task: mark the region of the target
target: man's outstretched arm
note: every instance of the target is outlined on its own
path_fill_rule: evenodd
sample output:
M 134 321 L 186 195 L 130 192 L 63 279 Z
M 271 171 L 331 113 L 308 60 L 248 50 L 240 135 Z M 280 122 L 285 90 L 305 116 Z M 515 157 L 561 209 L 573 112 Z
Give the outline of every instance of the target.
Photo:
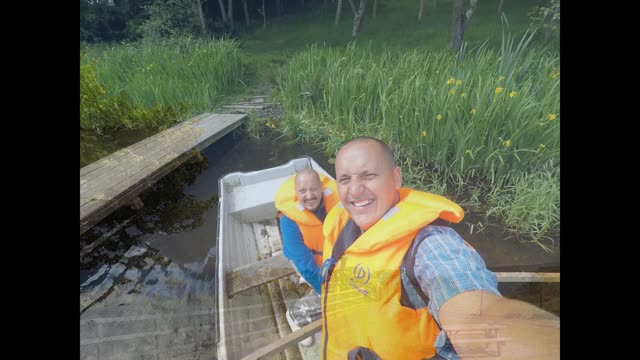
M 480 290 L 471 290 L 459 294 L 449 299 L 440 307 L 439 316 L 440 323 L 461 359 L 465 360 L 465 349 L 470 349 L 473 345 L 478 346 L 478 337 L 470 335 L 474 327 L 491 326 L 498 329 L 496 336 L 504 340 L 500 344 L 499 349 L 497 343 L 486 343 L 493 354 L 492 359 L 530 359 L 540 360 L 560 358 L 560 321 L 558 317 L 530 304 Z

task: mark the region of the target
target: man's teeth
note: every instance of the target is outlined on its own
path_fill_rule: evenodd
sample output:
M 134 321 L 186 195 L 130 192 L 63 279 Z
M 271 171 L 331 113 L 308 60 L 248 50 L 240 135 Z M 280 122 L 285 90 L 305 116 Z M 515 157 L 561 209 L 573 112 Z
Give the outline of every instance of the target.
M 366 201 L 354 202 L 353 201 L 353 205 L 357 207 L 360 207 L 365 206 L 371 203 L 373 201 L 369 200 L 364 200 Z

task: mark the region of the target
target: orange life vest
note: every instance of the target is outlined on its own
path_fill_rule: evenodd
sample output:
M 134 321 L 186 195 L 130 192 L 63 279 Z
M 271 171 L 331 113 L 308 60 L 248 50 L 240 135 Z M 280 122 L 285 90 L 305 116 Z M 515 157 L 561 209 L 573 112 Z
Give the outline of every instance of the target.
M 322 255 L 324 239 L 322 229 L 323 223 L 319 220 L 315 214 L 305 208 L 298 200 L 295 190 L 295 174 L 286 180 L 277 191 L 275 199 L 275 205 L 278 210 L 292 220 L 299 226 L 303 238 L 304 244 L 314 253 L 314 259 L 319 267 L 322 266 Z M 319 173 L 323 191 L 323 199 L 325 208 L 327 213 L 339 202 L 337 187 L 335 181 Z
M 443 197 L 402 187 L 399 192 L 400 201 L 375 224 L 358 237 L 360 230 L 352 221 L 345 233 L 352 232 L 352 236 L 357 238 L 328 269 L 322 291 L 322 314 L 323 318 L 322 341 L 322 359 L 347 359 L 349 355 L 371 353 L 382 359 L 423 359 L 433 357 L 436 353 L 434 343 L 440 331 L 436 322 L 425 307 L 416 310 L 400 304 L 401 284 L 400 267 L 405 256 L 419 230 L 439 218 L 456 223 L 463 219 L 464 213 L 460 206 Z M 337 239 L 351 218 L 348 212 L 339 204 L 327 215 L 324 225 L 325 244 L 323 257 L 328 260 L 332 255 Z

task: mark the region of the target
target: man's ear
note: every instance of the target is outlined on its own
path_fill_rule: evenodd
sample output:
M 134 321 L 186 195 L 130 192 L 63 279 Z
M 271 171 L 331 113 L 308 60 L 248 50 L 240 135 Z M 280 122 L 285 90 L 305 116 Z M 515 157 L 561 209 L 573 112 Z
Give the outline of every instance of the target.
M 393 171 L 394 180 L 395 184 L 396 190 L 398 190 L 401 188 L 402 184 L 402 177 L 401 170 L 399 166 L 396 166 Z

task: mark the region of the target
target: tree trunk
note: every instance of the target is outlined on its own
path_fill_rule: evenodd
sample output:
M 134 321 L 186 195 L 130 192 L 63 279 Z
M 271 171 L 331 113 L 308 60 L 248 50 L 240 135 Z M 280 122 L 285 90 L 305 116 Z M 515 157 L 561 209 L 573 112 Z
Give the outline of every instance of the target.
M 340 20 L 342 9 L 342 0 L 338 0 L 337 3 L 337 8 L 336 13 L 335 24 L 338 25 Z
M 366 1 L 368 0 L 360 0 L 360 6 L 358 11 L 355 15 L 353 24 L 352 37 L 354 39 L 356 39 L 360 31 L 361 23 L 364 13 L 366 6 Z M 350 2 L 353 0 L 349 0 Z
M 462 43 L 464 30 L 463 0 L 453 0 L 452 5 L 452 20 L 450 40 L 449 45 L 449 49 L 454 51 L 458 51 Z
M 250 19 L 246 0 L 242 0 L 244 12 L 245 18 L 245 22 L 247 27 L 250 26 Z
M 419 0 L 419 7 L 418 18 L 418 22 L 421 22 L 423 16 L 424 8 L 424 0 Z
M 262 0 L 262 7 L 263 23 L 263 28 L 266 28 L 267 23 L 266 22 L 266 17 L 265 4 L 265 0 Z
M 219 5 L 221 12 L 223 20 L 226 24 L 227 21 L 227 17 L 226 12 L 224 5 L 224 0 L 218 0 Z
M 469 7 L 465 14 L 464 21 L 464 32 L 466 32 L 468 28 L 468 25 L 473 14 L 477 6 L 477 1 L 479 0 L 470 0 Z
M 499 0 L 499 2 L 497 12 L 499 15 L 502 11 L 503 5 L 504 4 L 504 0 Z
M 353 15 L 356 16 L 356 10 L 355 5 L 353 1 L 354 0 L 348 0 L 349 3 L 351 7 Z
M 373 14 L 372 14 L 374 19 L 375 17 L 376 19 L 377 13 L 377 6 L 378 0 L 374 0 L 373 7 Z
M 231 27 L 232 30 L 234 26 L 233 14 L 233 11 L 232 0 L 228 0 L 228 15 L 229 23 Z
M 280 16 L 281 14 L 281 0 L 276 0 L 276 12 L 277 16 Z
M 200 0 L 194 0 L 192 3 L 195 8 L 197 16 L 199 17 L 202 33 L 204 36 L 207 33 L 205 20 L 204 15 L 202 8 L 202 6 Z
M 553 14 L 551 14 L 549 22 L 545 30 L 544 37 L 544 42 L 545 42 L 549 41 L 554 30 L 557 19 L 556 15 L 559 15 L 560 11 L 560 6 L 558 5 L 554 10 Z

